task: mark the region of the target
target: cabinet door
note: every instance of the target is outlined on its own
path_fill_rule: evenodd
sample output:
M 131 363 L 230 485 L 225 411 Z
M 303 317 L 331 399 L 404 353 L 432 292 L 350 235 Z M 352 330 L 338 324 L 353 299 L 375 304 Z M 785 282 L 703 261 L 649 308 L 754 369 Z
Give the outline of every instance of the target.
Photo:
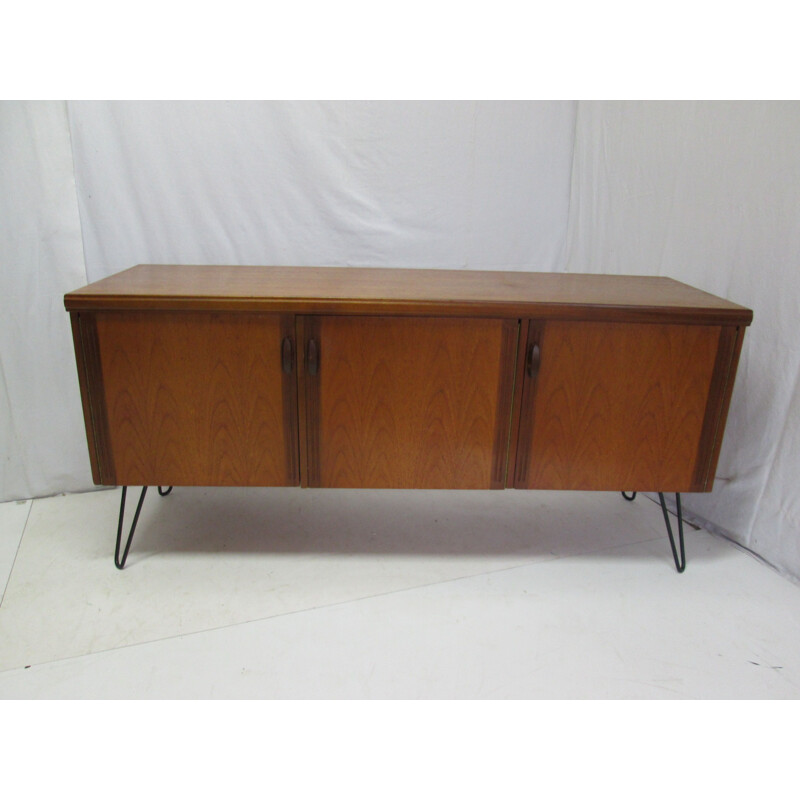
M 664 491 L 701 491 L 705 489 L 721 433 L 718 429 L 728 373 L 735 346 L 736 329 L 697 325 L 550 321 L 530 324 L 514 482 L 516 488 Z
M 502 488 L 505 482 L 515 359 L 519 327 L 518 320 L 402 317 L 323 316 L 301 318 L 305 356 L 301 386 L 307 422 L 304 440 L 307 463 L 306 481 L 308 486 L 380 488 Z
M 144 312 L 105 312 L 81 316 L 80 325 L 85 352 L 102 482 L 124 485 L 216 485 L 261 486 L 298 485 L 296 386 L 293 358 L 294 318 L 252 313 Z

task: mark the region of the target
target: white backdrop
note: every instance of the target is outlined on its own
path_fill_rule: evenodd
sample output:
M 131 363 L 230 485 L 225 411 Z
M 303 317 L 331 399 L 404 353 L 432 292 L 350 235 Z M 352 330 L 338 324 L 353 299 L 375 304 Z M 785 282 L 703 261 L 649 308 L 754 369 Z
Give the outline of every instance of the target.
M 88 275 L 93 280 L 137 263 L 345 265 L 535 269 L 554 270 L 559 264 L 566 233 L 575 103 L 367 102 L 315 103 L 80 103 L 68 104 Z
M 76 422 L 82 413 L 79 394 L 75 391 L 75 366 L 69 321 L 63 309 L 63 294 L 86 281 L 66 109 L 63 103 L 37 102 L 0 102 L 0 501 L 84 489 L 92 483 L 81 440 L 82 432 Z
M 89 281 L 139 262 L 369 265 L 557 270 L 670 275 L 754 308 L 756 321 L 747 334 L 714 494 L 686 496 L 686 509 L 752 549 L 785 573 L 800 578 L 800 524 L 795 479 L 800 467 L 800 347 L 793 335 L 800 312 L 797 260 L 800 243 L 800 103 L 427 103 L 102 103 L 69 103 L 0 104 L 0 255 L 2 259 L 2 467 L 0 501 L 92 486 L 62 292 Z

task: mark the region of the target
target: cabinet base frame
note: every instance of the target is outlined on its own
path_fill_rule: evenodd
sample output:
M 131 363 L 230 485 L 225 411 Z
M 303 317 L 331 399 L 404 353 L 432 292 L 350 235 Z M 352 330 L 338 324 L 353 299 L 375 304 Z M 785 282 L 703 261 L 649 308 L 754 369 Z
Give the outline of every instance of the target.
M 123 486 L 121 496 L 119 518 L 117 531 L 114 561 L 116 567 L 121 570 L 124 568 L 138 521 L 148 487 L 147 485 L 142 488 L 131 527 L 122 556 L 120 554 L 125 505 L 127 490 L 128 486 Z M 162 491 L 162 487 L 158 486 L 158 492 L 161 497 L 169 495 L 173 487 L 169 486 L 166 491 Z
M 663 492 L 659 492 L 659 497 L 669 539 L 674 561 L 678 573 L 683 573 L 686 567 L 686 561 L 684 539 L 682 510 L 680 497 L 680 493 L 676 493 L 676 509 L 678 522 L 679 545 L 677 549 L 676 547 Z M 636 498 L 637 492 L 631 492 L 630 495 L 624 491 L 620 492 L 626 501 L 632 501 Z
M 686 560 L 684 542 L 683 522 L 680 493 L 675 493 L 676 501 L 676 510 L 678 522 L 679 552 L 676 548 L 665 500 L 663 493 L 659 492 L 659 497 L 672 552 L 676 568 L 678 573 L 683 573 L 686 567 Z
M 123 486 L 121 495 L 114 561 L 116 567 L 121 570 L 124 568 L 132 542 L 148 486 L 143 486 L 139 498 L 130 531 L 128 535 L 123 553 L 120 555 L 125 505 L 128 486 Z M 682 511 L 680 493 L 675 493 L 678 524 L 678 546 L 676 546 L 667 508 L 663 492 L 659 492 L 659 497 L 675 565 L 678 573 L 684 573 L 686 566 L 686 562 Z M 621 493 L 625 500 L 632 501 L 636 498 L 637 492 L 627 493 L 623 490 Z M 158 494 L 163 497 L 169 495 L 174 487 L 170 486 L 165 490 L 158 486 Z

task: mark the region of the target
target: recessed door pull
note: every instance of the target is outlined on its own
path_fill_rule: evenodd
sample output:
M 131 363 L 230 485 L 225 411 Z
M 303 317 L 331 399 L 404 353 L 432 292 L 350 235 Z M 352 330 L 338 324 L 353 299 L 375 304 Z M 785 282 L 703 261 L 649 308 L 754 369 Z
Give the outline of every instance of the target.
M 319 365 L 319 355 L 317 343 L 314 339 L 309 339 L 307 347 L 307 370 L 309 375 L 315 375 L 318 373 Z
M 535 378 L 538 374 L 540 363 L 540 348 L 538 343 L 534 343 L 529 347 L 527 362 L 527 373 L 530 378 Z
M 288 336 L 283 339 L 282 346 L 282 368 L 284 373 L 291 374 L 293 370 L 293 349 L 291 337 Z

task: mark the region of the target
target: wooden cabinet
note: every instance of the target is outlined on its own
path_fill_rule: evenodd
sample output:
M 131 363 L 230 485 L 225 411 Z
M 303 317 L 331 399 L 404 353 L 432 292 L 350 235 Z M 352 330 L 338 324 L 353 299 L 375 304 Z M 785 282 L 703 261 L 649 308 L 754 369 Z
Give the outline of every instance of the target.
M 745 328 L 753 318 L 750 310 L 668 279 L 499 272 L 310 268 L 144 266 L 136 267 L 68 295 L 90 455 L 95 483 L 130 485 L 203 485 L 438 488 L 600 489 L 658 491 L 710 491 Z

